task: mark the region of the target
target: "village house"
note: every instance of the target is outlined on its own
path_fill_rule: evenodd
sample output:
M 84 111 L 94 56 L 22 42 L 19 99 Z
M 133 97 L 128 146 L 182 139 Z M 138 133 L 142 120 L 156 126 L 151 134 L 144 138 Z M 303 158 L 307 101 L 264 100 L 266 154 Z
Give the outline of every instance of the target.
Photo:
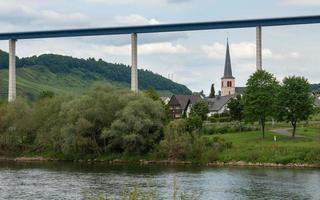
M 196 95 L 173 95 L 168 103 L 170 111 L 172 118 L 176 118 L 174 119 L 180 118 L 184 116 L 188 117 L 191 111 L 192 105 L 193 105 L 197 102 L 201 101 L 202 99 L 200 96 Z
M 168 97 L 170 96 L 164 96 L 160 97 L 161 101 L 166 105 L 168 104 L 172 96 Z

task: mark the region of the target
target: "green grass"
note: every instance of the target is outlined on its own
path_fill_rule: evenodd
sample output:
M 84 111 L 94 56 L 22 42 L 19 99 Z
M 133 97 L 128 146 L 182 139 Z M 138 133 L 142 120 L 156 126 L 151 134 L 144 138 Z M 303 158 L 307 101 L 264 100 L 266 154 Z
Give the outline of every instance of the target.
M 291 163 L 315 163 L 320 164 L 320 129 L 304 128 L 300 128 L 296 131 L 298 135 L 305 136 L 302 138 L 292 138 L 288 136 L 281 136 L 268 131 L 266 133 L 266 137 L 262 140 L 262 135 L 260 131 L 236 133 L 225 134 L 217 136 L 231 142 L 232 142 L 232 148 L 226 150 L 219 154 L 218 159 L 220 161 L 238 161 L 272 163 L 280 163 L 284 164 Z M 275 134 L 277 136 L 277 141 L 272 140 Z M 208 137 L 215 137 L 214 136 L 205 136 Z

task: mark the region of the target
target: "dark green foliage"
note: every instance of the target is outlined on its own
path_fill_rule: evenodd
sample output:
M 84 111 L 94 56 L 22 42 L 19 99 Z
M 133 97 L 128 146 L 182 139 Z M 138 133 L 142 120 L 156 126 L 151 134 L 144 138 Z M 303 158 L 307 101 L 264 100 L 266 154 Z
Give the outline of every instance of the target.
M 264 139 L 265 133 L 265 123 L 268 117 L 271 117 L 275 115 L 278 89 L 279 89 L 279 84 L 273 75 L 263 70 L 259 70 L 252 75 L 251 75 L 246 85 L 246 89 L 243 97 L 244 101 L 244 108 L 245 116 L 247 120 L 254 121 L 258 120 L 261 126 L 262 134 Z
M 155 101 L 161 100 L 160 99 L 160 98 L 156 91 L 153 87 L 150 87 L 146 90 L 145 94 L 150 98 Z
M 197 130 L 201 129 L 203 124 L 203 119 L 198 115 L 190 115 L 187 119 L 186 117 L 187 126 L 187 130 L 191 132 Z
M 42 91 L 39 95 L 39 99 L 50 98 L 52 98 L 54 96 L 54 92 L 50 91 Z
M 163 107 L 159 101 L 156 102 L 151 100 L 148 98 L 139 98 L 128 103 L 124 109 L 118 112 L 116 116 L 116 120 L 112 122 L 111 127 L 105 131 L 103 137 L 107 139 L 108 144 L 107 148 L 113 150 L 120 150 L 126 153 L 147 153 L 159 142 L 162 137 L 162 132 L 163 124 L 165 117 L 165 112 Z
M 242 121 L 244 117 L 243 104 L 241 95 L 237 95 L 237 97 L 231 99 L 227 106 L 228 107 L 230 116 L 232 120 L 235 120 L 240 122 Z
M 246 131 L 247 132 L 252 131 L 256 131 L 260 128 L 253 125 L 247 124 L 232 123 L 232 122 L 223 123 L 219 122 L 220 123 L 208 123 L 204 125 L 202 129 L 203 133 L 207 135 L 220 134 L 230 133 L 234 133 L 242 131 Z
M 224 139 L 203 137 L 197 132 L 191 132 L 187 130 L 188 125 L 185 119 L 171 121 L 165 128 L 164 135 L 164 139 L 160 143 L 159 149 L 161 153 L 165 155 L 165 157 L 175 160 L 178 159 L 187 159 L 192 160 L 196 162 L 205 163 L 215 161 L 219 152 L 221 152 L 226 149 L 231 148 L 232 144 L 223 140 Z
M 23 100 L 18 100 L 9 104 L 2 105 L 0 111 L 1 115 L 0 120 L 0 150 L 12 152 L 53 152 L 56 154 L 63 154 L 66 158 L 75 159 L 83 155 L 98 155 L 102 153 L 146 153 L 152 150 L 154 146 L 161 140 L 165 113 L 163 106 L 159 101 L 155 101 L 142 95 L 132 93 L 127 90 L 120 90 L 110 86 L 101 86 L 97 85 L 91 90 L 83 95 L 66 97 L 60 96 L 55 96 L 51 98 L 44 98 L 30 104 Z
M 214 84 L 212 84 L 211 86 L 210 95 L 209 93 L 209 98 L 215 98 L 215 91 Z
M 218 113 L 217 113 L 209 117 L 208 120 L 213 123 L 218 122 L 230 122 L 232 121 L 230 116 L 229 112 L 225 112 L 220 114 Z
M 192 148 L 189 151 L 189 158 L 203 164 L 210 162 L 212 162 L 218 160 L 218 157 L 219 153 L 223 151 L 232 147 L 232 143 L 230 142 L 225 141 L 225 140 L 218 137 L 201 137 L 197 134 L 193 139 L 191 143 L 193 145 L 189 146 Z
M 207 117 L 208 111 L 209 113 L 208 104 L 204 101 L 199 101 L 194 104 L 191 109 L 190 116 L 186 119 L 187 125 L 187 130 L 191 132 L 195 130 L 201 129 L 203 122 Z
M 238 121 L 240 126 L 240 133 L 241 131 L 241 121 L 243 120 L 244 116 L 244 111 L 242 99 L 241 95 L 237 95 L 237 97 L 231 99 L 227 106 L 228 107 L 230 116 L 232 120 Z
M 199 116 L 202 120 L 206 120 L 207 119 L 207 115 L 209 112 L 208 104 L 204 101 L 199 101 L 197 102 L 193 105 L 191 109 L 190 116 Z
M 281 86 L 278 98 L 278 108 L 279 118 L 290 122 L 293 128 L 292 136 L 294 137 L 296 129 L 297 122 L 303 120 L 307 120 L 312 113 L 313 109 L 314 100 L 312 96 L 310 95 L 309 90 L 310 86 L 308 82 L 305 78 L 301 77 L 297 77 L 293 76 L 294 77 L 287 77 L 283 80 L 283 84 Z
M 185 120 L 181 119 L 180 120 L 176 120 L 172 121 L 165 127 L 164 132 L 164 138 L 160 143 L 160 152 L 170 159 L 184 159 L 186 158 L 188 154 L 188 150 L 190 149 L 190 145 L 191 138 L 190 140 L 190 135 L 187 131 L 187 128 Z

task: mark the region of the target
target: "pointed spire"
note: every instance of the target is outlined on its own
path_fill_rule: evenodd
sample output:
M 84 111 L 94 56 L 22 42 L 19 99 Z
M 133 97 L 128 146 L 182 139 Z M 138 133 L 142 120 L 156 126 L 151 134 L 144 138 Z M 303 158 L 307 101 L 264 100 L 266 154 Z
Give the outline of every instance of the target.
M 235 78 L 232 75 L 232 70 L 231 61 L 229 47 L 228 37 L 227 39 L 227 43 L 226 56 L 225 65 L 224 72 L 224 76 L 221 78 Z

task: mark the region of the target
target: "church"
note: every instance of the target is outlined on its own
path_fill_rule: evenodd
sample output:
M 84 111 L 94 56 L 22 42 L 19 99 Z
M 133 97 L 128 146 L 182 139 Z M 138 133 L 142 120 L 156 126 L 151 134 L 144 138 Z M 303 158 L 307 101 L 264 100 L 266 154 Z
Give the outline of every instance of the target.
M 244 88 L 242 87 L 236 87 L 236 78 L 233 76 L 232 71 L 231 57 L 230 54 L 229 43 L 227 40 L 226 56 L 225 60 L 224 73 L 222 78 L 221 79 L 221 90 L 220 90 L 218 95 L 212 96 L 214 97 L 205 98 L 205 100 L 208 104 L 209 108 L 209 113 L 208 115 L 210 116 L 214 114 L 220 114 L 226 111 L 227 109 L 227 105 L 232 98 L 236 96 L 236 94 L 240 94 L 242 93 Z
M 240 87 L 236 87 L 236 80 L 232 73 L 231 57 L 230 55 L 229 42 L 227 42 L 226 56 L 225 60 L 224 73 L 221 79 L 221 89 L 218 95 L 214 95 L 209 97 L 203 97 L 199 95 L 173 95 L 170 99 L 170 101 L 168 97 L 168 104 L 170 112 L 173 118 L 180 118 L 185 115 L 187 118 L 191 110 L 192 105 L 200 101 L 204 101 L 208 103 L 209 112 L 208 116 L 211 116 L 215 114 L 219 114 L 224 113 L 227 109 L 227 105 L 232 98 L 237 94 L 241 94 L 244 89 Z

